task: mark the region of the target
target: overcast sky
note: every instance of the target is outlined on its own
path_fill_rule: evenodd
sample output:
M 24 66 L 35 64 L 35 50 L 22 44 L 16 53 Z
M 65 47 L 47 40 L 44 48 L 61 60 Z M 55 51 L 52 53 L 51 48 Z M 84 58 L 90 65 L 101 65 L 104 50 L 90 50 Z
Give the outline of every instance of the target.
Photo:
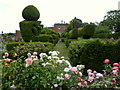
M 108 11 L 113 10 L 117 10 L 118 8 L 118 1 L 120 0 L 0 0 L 0 34 L 3 30 L 4 33 L 15 33 L 15 30 L 20 30 L 19 26 L 19 22 L 24 20 L 22 17 L 22 11 L 25 7 L 29 5 L 33 5 L 38 8 L 38 9 L 40 13 L 40 18 L 39 20 L 43 22 L 41 23 L 45 26 L 43 27 L 50 27 L 54 25 L 56 23 L 60 23 L 61 21 L 62 20 L 68 23 L 75 17 L 79 18 L 80 19 L 84 22 L 98 22 L 102 21 L 107 12 Z

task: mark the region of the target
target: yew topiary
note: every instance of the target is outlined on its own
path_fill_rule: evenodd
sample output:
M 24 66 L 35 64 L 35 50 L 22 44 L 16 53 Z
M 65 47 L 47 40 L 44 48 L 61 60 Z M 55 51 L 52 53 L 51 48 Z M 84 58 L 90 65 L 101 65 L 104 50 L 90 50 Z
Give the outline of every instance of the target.
M 40 15 L 39 11 L 38 10 L 35 6 L 31 5 L 28 5 L 27 8 L 26 6 L 22 12 L 22 15 L 25 20 L 30 21 L 37 21 L 39 19 Z

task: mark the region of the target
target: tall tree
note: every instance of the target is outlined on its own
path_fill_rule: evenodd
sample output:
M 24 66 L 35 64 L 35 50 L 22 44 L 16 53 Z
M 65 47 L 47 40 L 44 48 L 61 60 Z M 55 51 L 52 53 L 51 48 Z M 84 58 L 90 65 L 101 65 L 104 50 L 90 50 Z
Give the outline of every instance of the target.
M 115 10 L 107 12 L 107 14 L 108 15 L 104 16 L 104 20 L 100 23 L 102 25 L 109 26 L 109 28 L 113 30 L 115 32 L 120 32 L 120 10 Z

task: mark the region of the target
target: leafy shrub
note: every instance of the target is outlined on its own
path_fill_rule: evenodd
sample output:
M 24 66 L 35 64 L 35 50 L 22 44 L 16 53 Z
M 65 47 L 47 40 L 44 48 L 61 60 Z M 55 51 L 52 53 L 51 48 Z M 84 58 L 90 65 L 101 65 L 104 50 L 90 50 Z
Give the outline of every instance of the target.
M 106 39 L 104 38 L 109 39 L 111 38 L 118 39 L 120 38 L 120 33 L 118 32 L 114 33 L 107 33 L 95 34 L 91 37 L 96 38 L 97 38 Z
M 83 28 L 83 37 L 84 39 L 88 39 L 92 36 L 94 35 L 95 31 L 95 29 L 96 25 L 92 24 L 87 24 L 89 25 L 85 25 Z
M 24 42 L 10 42 L 12 43 L 8 43 L 6 46 L 7 51 L 10 51 L 15 49 L 13 48 L 20 45 L 24 45 L 26 43 Z
M 35 41 L 48 42 L 54 43 L 53 42 L 53 37 L 51 35 L 45 34 L 40 34 L 40 35 L 35 37 Z
M 107 39 L 112 38 L 112 34 L 110 33 L 103 33 L 99 34 L 95 34 L 91 37 L 96 38 Z
M 38 10 L 35 6 L 31 5 L 30 5 L 26 7 L 25 7 L 23 11 L 22 10 L 22 15 L 25 20 L 30 21 L 37 21 L 39 19 L 40 15 L 39 11 Z
M 119 41 L 117 42 L 102 41 L 98 40 L 88 40 L 86 41 L 81 42 L 83 41 L 81 41 L 72 43 L 70 46 L 70 59 L 73 65 L 76 65 L 81 63 L 85 65 L 86 65 L 86 69 L 90 69 L 89 68 L 99 71 L 101 71 L 101 69 L 103 69 L 102 63 L 104 59 L 110 58 L 108 59 L 110 59 L 112 64 L 113 60 L 115 62 L 119 62 L 119 59 L 118 59 L 120 56 L 120 54 L 117 52 L 120 52 L 120 50 L 118 48 L 120 44 Z
M 35 51 L 40 53 L 41 52 L 46 52 L 46 53 L 51 50 L 53 50 L 54 45 L 52 43 L 46 42 L 31 42 L 27 43 L 23 42 L 15 42 L 13 43 L 8 43 L 7 46 L 7 50 L 10 54 L 10 58 L 14 58 L 13 54 L 14 55 L 16 52 L 20 57 L 20 55 L 24 55 L 22 56 L 26 55 L 26 53 L 30 52 L 34 52 Z
M 57 79 L 58 75 L 60 78 L 62 71 L 63 73 L 64 68 L 67 67 L 71 66 L 69 62 L 66 60 L 59 60 L 59 56 L 58 58 L 56 54 L 55 56 L 53 55 L 57 52 L 54 51 L 52 52 L 50 57 L 53 57 L 50 59 L 48 59 L 48 57 L 46 53 L 41 53 L 40 56 L 42 59 L 34 60 L 32 60 L 32 64 L 28 66 L 26 66 L 27 62 L 25 62 L 25 59 L 19 58 L 16 60 L 11 60 L 9 64 L 5 64 L 9 62 L 6 62 L 4 59 L 2 63 L 3 63 L 2 80 L 3 78 L 2 85 L 2 90 L 9 90 L 11 88 L 21 89 L 24 90 L 29 89 L 33 90 L 38 89 L 47 90 L 51 90 L 51 89 L 55 83 L 59 83 L 62 84 L 62 82 L 60 83 L 61 82 Z
M 69 61 L 62 58 L 60 59 L 58 56 L 59 51 L 51 51 L 48 53 L 52 55 L 50 56 L 49 56 L 45 53 L 40 53 L 40 59 L 37 58 L 36 60 L 32 58 L 29 55 L 27 59 L 25 58 L 23 59 L 22 57 L 17 59 L 18 60 L 4 59 L 1 61 L 0 61 L 3 65 L 2 76 L 2 90 L 19 89 L 26 90 L 30 89 L 31 90 L 36 90 L 40 89 L 45 90 L 59 90 L 64 89 L 62 90 L 79 89 L 90 89 L 90 90 L 94 88 L 106 90 L 112 88 L 119 89 L 120 87 L 119 82 L 120 84 L 120 76 L 119 78 L 120 73 L 119 68 L 120 70 L 120 63 L 115 62 L 110 64 L 111 61 L 109 59 L 105 59 L 103 63 L 105 63 L 104 68 L 104 73 L 101 73 L 97 71 L 89 69 L 86 71 L 84 71 L 88 74 L 86 75 L 83 74 L 84 69 L 86 66 L 81 64 L 76 66 L 72 67 Z
M 42 53 L 40 52 L 49 53 L 47 52 L 53 50 L 54 45 L 52 43 L 44 42 L 29 42 L 31 43 L 27 43 L 25 44 L 20 46 L 14 47 L 15 52 L 19 53 L 17 54 L 21 56 L 21 55 L 24 56 L 29 52 L 30 53 L 35 52 Z

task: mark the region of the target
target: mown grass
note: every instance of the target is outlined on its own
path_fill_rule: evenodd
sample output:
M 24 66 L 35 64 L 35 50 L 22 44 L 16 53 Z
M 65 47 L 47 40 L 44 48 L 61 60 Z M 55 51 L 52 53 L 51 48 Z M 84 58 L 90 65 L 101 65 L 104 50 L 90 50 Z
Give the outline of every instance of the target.
M 61 53 L 59 55 L 60 57 L 63 56 L 66 58 L 64 59 L 69 59 L 68 54 L 69 51 L 68 48 L 66 48 L 65 44 L 63 42 L 59 41 L 58 42 L 55 46 L 54 49 L 55 51 L 59 51 Z

